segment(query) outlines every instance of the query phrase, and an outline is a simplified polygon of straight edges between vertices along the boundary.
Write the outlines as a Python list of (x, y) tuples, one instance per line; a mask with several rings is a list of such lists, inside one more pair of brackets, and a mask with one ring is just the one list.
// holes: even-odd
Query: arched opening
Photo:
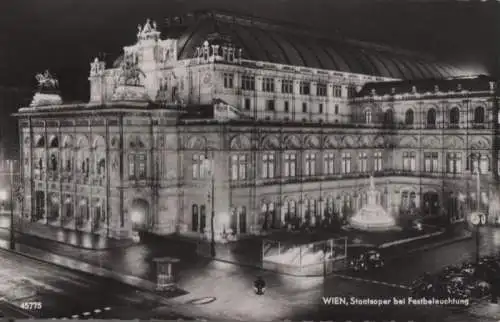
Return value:
[(69, 227), (67, 228), (74, 228), (73, 224), (74, 218), (73, 200), (70, 196), (66, 197), (63, 204), (62, 215), (62, 225), (67, 226)]
[(243, 234), (247, 232), (247, 213), (246, 208), (247, 207), (243, 206), (238, 209), (239, 213), (239, 233)]
[(405, 114), (405, 124), (408, 125), (413, 125), (414, 123), (414, 113), (412, 109), (408, 109)]
[(464, 215), (461, 208), (461, 204), (459, 198), (455, 195), (452, 193), (450, 193), (447, 206), (447, 212), (450, 222), (454, 222), (459, 221), (463, 219)]
[(76, 226), (78, 230), (86, 231), (89, 228), (88, 225), (90, 222), (89, 204), (88, 199), (84, 197), (84, 198), (80, 199), (80, 202), (78, 203), (76, 219)]
[(44, 136), (39, 137), (35, 144), (35, 148), (44, 148), (45, 146), (45, 140)]
[(341, 215), (343, 218), (347, 218), (351, 216), (353, 212), (353, 206), (352, 197), (349, 195), (343, 195), (342, 198), (341, 211)]
[(435, 128), (436, 126), (436, 110), (433, 108), (432, 108), (427, 111), (427, 119), (426, 117), (427, 123), (426, 121), (427, 128)]
[(193, 204), (192, 206), (191, 213), (191, 228), (193, 232), (198, 232), (199, 216), (199, 208), (197, 204)]
[(148, 222), (148, 218), (150, 218), (150, 206), (148, 201), (144, 199), (134, 199), (131, 204), (130, 209), (129, 207), (130, 218), (132, 225), (132, 229), (136, 231), (145, 230), (147, 229)]
[(274, 203), (273, 202), (269, 202), (267, 203), (263, 203), (262, 208), (262, 230), (267, 231), (265, 230), (277, 228), (279, 227), (279, 225)]
[(389, 109), (385, 111), (384, 116), (384, 126), (388, 127), (392, 127), (394, 124), (394, 113), (392, 109)]
[(37, 221), (42, 220), (45, 216), (45, 193), (42, 191), (36, 191), (35, 194), (35, 206), (34, 221)]
[(304, 206), (304, 213), (305, 225), (310, 226), (317, 220), (317, 214), (318, 216), (317, 209), (317, 201), (313, 199), (305, 199)]
[(57, 137), (53, 137), (50, 142), (49, 144), (49, 148), (58, 148), (59, 146), (58, 138)]
[(191, 214), (191, 230), (194, 232), (204, 233), (204, 232), (206, 228), (206, 206), (204, 205), (198, 206), (200, 205), (194, 204), (192, 205)]
[(283, 221), (287, 227), (289, 225), (295, 227), (299, 224), (298, 221), (297, 210), (296, 201), (294, 200), (289, 200), (284, 202), (283, 207), (283, 215), (284, 219)]
[(98, 233), (102, 229), (105, 227), (107, 222), (105, 209), (103, 200), (99, 199), (95, 199), (93, 202), (92, 213), (92, 231)]
[(54, 224), (58, 223), (60, 218), (60, 201), (57, 195), (55, 194), (49, 194), (47, 202), (48, 206), (48, 214), (47, 219), (49, 223)]
[(439, 195), (435, 192), (425, 192), (423, 195), (423, 202), (422, 209), (423, 215), (435, 216), (440, 214), (439, 210), (440, 208), (439, 199)]
[(479, 124), (480, 124), (484, 123), (485, 119), (485, 112), (483, 107), (481, 106), (479, 106), (475, 108), (474, 113), (474, 123)]
[(450, 110), (449, 114), (449, 118), (450, 126), (453, 127), (458, 127), (460, 120), (460, 113), (458, 107), (454, 107)]

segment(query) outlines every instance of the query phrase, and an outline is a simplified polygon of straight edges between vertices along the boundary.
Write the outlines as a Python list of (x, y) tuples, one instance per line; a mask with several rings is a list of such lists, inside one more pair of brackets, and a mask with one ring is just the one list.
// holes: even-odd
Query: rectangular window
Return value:
[(238, 180), (245, 180), (247, 175), (247, 168), (246, 155), (233, 155), (231, 158), (231, 180), (235, 181)]
[(327, 85), (323, 83), (317, 83), (316, 91), (316, 95), (319, 96), (327, 96)]
[(267, 92), (273, 92), (275, 91), (275, 87), (274, 78), (269, 78), (265, 77), (267, 78), (263, 78), (262, 85), (262, 91)]
[(131, 179), (135, 179), (136, 175), (135, 170), (135, 156), (136, 155), (132, 154), (130, 155), (129, 156), (129, 178)]
[(303, 95), (310, 95), (310, 82), (306, 82), (302, 81), (301, 83), (300, 81), (300, 94)]
[(192, 178), (195, 179), (201, 179), (207, 176), (208, 174), (208, 169), (206, 169), (205, 155), (197, 153), (193, 155), (192, 162)]
[(333, 96), (336, 97), (342, 97), (342, 87), (338, 85), (334, 85), (333, 88)]
[(446, 168), (447, 173), (457, 174), (462, 172), (461, 161), (461, 153), (451, 152), (452, 153), (447, 153), (447, 170)]
[(287, 94), (292, 94), (293, 92), (293, 80), (288, 80), (284, 79), (283, 81), (282, 79), (282, 85), (281, 87), (282, 93)]
[(275, 101), (273, 100), (267, 100), (266, 103), (266, 110), (269, 111), (275, 111)]
[(302, 103), (302, 111), (303, 113), (307, 113), (307, 103), (303, 102), (305, 103)]
[(374, 155), (374, 171), (382, 171), (383, 167), (382, 160), (382, 152), (375, 152)]
[(323, 114), (324, 110), (323, 108), (323, 104), (321, 102), (318, 107), (318, 112), (319, 114)]
[(233, 88), (234, 86), (234, 74), (230, 73), (225, 73), (224, 72), (223, 77), (224, 88)]
[(255, 77), (253, 76), (247, 75), (243, 75), (242, 78), (242, 82), (241, 87), (243, 90), (247, 90), (254, 91), (255, 89)]
[(328, 175), (333, 175), (334, 173), (334, 154), (333, 152), (329, 152), (324, 154), (324, 173)]
[(342, 165), (341, 170), (342, 174), (347, 174), (351, 172), (351, 158), (350, 153), (342, 153)]
[(262, 156), (262, 168), (261, 177), (265, 179), (272, 178), (274, 178), (274, 154), (271, 152), (264, 152)]
[(427, 172), (437, 172), (439, 171), (438, 162), (438, 153), (436, 152), (425, 152), (424, 155), (424, 171)]
[(290, 102), (286, 101), (284, 103), (284, 111), (285, 113), (289, 113), (289, 103)]
[[(357, 93), (356, 88), (352, 86), (348, 88), (348, 97), (351, 98), (355, 97)], [(339, 98), (341, 96), (340, 94)]]
[(337, 105), (335, 105), (334, 110), (335, 115), (338, 115), (339, 113), (339, 106)]
[(285, 156), (285, 170), (284, 176), (287, 177), (295, 177), (296, 175), (296, 168), (297, 164), (296, 159), (296, 154), (294, 153), (286, 153)]
[(359, 165), (359, 172), (361, 172), (363, 173), (368, 171), (367, 162), (367, 153), (364, 152), (359, 154), (359, 161), (358, 159)]
[(416, 171), (416, 153), (414, 152), (404, 152), (403, 155), (403, 170), (408, 171)]
[(315, 175), (316, 161), (316, 155), (313, 153), (306, 153), (305, 158), (305, 176), (313, 176)]
[(144, 154), (140, 154), (137, 156), (138, 170), (138, 178), (141, 179), (145, 179), (147, 174), (146, 173), (146, 155)]
[(133, 180), (137, 180), (137, 179), (141, 180), (146, 179), (147, 175), (147, 158), (145, 153), (138, 153), (134, 154), (130, 154), (129, 157), (129, 178)]
[(250, 110), (251, 108), (251, 100), (248, 98), (246, 98), (244, 102), (244, 106), (245, 110)]

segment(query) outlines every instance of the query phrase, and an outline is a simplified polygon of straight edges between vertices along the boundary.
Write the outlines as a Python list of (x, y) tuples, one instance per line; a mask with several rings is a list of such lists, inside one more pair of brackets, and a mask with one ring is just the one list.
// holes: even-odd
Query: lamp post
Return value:
[(9, 248), (12, 250), (16, 249), (15, 248), (15, 234), (14, 227), (15, 229), (14, 220), (14, 167), (14, 161), (12, 160), (7, 160), (8, 166), (9, 166), (10, 188), (10, 237)]
[(480, 226), (485, 224), (486, 220), (486, 215), (480, 211), (480, 176), (479, 165), (476, 169), (476, 198), (477, 200), (476, 211), (471, 214), (470, 220), (472, 224), (477, 228), (475, 233), (476, 237), (476, 247), (475, 251), (476, 255), (476, 263), (479, 263), (480, 259)]
[(212, 258), (215, 258), (216, 254), (215, 231), (215, 208), (214, 210), (215, 202), (215, 176), (214, 172), (215, 168), (215, 164), (213, 159), (214, 153), (212, 152), (209, 160), (209, 154), (207, 149), (205, 163), (207, 167), (210, 172), (210, 187), (209, 198), (211, 205), (211, 210), (210, 227), (211, 231), (210, 250), (210, 254)]

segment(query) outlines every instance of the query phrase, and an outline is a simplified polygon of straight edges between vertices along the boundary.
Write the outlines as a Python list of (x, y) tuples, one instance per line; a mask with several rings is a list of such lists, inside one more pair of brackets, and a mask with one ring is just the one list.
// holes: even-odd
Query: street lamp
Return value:
[[(15, 241), (14, 220), (14, 161), (12, 160), (7, 160), (7, 163), (9, 167), (10, 187), (10, 241), (9, 245), (11, 250), (15, 250)], [(3, 193), (6, 194), (6, 192)], [(7, 199), (6, 197), (5, 200)]]
[(208, 151), (207, 150), (205, 161), (204, 159), (206, 169), (210, 172), (210, 178), (211, 184), (210, 190), (209, 197), (211, 205), (211, 233), (210, 250), (211, 258), (215, 258), (216, 254), (215, 233), (215, 204), (214, 200), (215, 190), (215, 176), (214, 172), (215, 168), (214, 160), (214, 152), (211, 153), (211, 159), (209, 159)]
[(471, 213), (470, 217), (470, 221), (476, 228), (476, 263), (479, 263), (480, 257), (480, 226), (486, 224), (486, 215), (480, 211), (480, 171), (479, 166), (476, 169), (476, 202), (477, 200), (476, 208), (476, 212)]

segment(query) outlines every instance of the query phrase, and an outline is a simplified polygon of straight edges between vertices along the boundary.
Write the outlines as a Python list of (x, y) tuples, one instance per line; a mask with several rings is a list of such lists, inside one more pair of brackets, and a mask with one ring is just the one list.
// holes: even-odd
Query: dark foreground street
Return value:
[[(95, 318), (99, 319), (118, 318), (124, 319), (131, 318), (151, 318), (151, 310), (159, 305), (155, 299), (145, 293), (113, 281), (77, 273), (10, 253), (2, 250), (0, 254), (0, 296), (2, 300), (0, 308), (4, 316), (20, 318), (24, 317), (47, 318)], [(157, 318), (176, 319), (182, 316), (164, 312)]]
[[(466, 307), (455, 308), (435, 306), (363, 306), (327, 305), (322, 303), (322, 297), (352, 297), (378, 299), (388, 299), (394, 297), (406, 297), (408, 284), (425, 271), (432, 273), (447, 265), (455, 264), (475, 256), (475, 239), (463, 241), (420, 252), (410, 254), (403, 258), (391, 260), (382, 271), (369, 274), (345, 274), (323, 278), (299, 278), (279, 275), (269, 272), (260, 272), (256, 269), (225, 263), (215, 262), (203, 268), (194, 268), (183, 274), (181, 287), (189, 293), (183, 296), (162, 300), (148, 292), (138, 290), (111, 280), (75, 272), (5, 251), (1, 251), (0, 272), (0, 310), (5, 316), (21, 318), (30, 316), (44, 318), (123, 318), (150, 318), (173, 319), (185, 317), (263, 321), (283, 319), (328, 320), (367, 320), (391, 319), (409, 321), (495, 321), (489, 312), (487, 316), (472, 312), (474, 307), (482, 305), (488, 310), (498, 310), (484, 302)], [(494, 253), (499, 249), (500, 234), (497, 228), (485, 228), (482, 233), (481, 246), (483, 254)], [(252, 292), (251, 281), (260, 273), (268, 283), (268, 290), (264, 296), (257, 296)], [(215, 297), (214, 301), (207, 304), (192, 304), (190, 300), (204, 297)], [(130, 254), (129, 261), (137, 261), (137, 256)], [(7, 235), (4, 230), (0, 235), (5, 239)], [(3, 248), (8, 244), (1, 240)]]

